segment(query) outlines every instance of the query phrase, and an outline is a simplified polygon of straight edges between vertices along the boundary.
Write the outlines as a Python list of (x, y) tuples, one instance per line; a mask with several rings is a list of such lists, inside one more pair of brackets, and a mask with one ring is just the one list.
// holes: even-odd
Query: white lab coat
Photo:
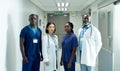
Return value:
[[(101, 48), (102, 44), (101, 39), (101, 35), (98, 29), (92, 25), (91, 26), (91, 27), (87, 29), (85, 33), (84, 34), (83, 38), (82, 39), (82, 47), (81, 60), (80, 59), (80, 47), (77, 48), (77, 62), (81, 62), (79, 63), (84, 64), (90, 66), (95, 66), (97, 56)], [(80, 28), (78, 32), (78, 39), (79, 41), (79, 37), (81, 30), (82, 32), (82, 28)]]
[[(53, 37), (50, 36), (49, 34), (46, 35), (43, 37), (43, 39), (42, 39), (42, 52), (43, 52), (43, 57), (44, 59), (43, 59), (43, 62), (44, 62), (44, 71), (53, 71), (53, 70), (56, 70), (56, 59), (59, 59), (57, 58), (58, 57), (58, 53), (56, 58), (56, 50), (58, 50), (58, 37), (56, 35), (53, 35)], [(49, 66), (46, 66), (45, 62), (47, 62), (48, 61), (49, 62)], [(58, 60), (57, 60), (58, 61)]]

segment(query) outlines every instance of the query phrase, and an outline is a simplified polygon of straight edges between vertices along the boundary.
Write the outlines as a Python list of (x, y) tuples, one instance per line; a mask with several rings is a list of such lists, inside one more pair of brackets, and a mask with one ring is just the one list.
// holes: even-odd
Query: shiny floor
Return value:
[[(80, 71), (80, 67), (79, 63), (76, 63), (76, 66), (75, 71)], [(43, 61), (42, 63), (41, 61), (40, 71), (44, 71)], [(57, 71), (64, 71), (64, 70), (63, 66), (60, 66), (60, 69)], [(61, 49), (59, 49), (59, 60), (61, 56)], [(98, 68), (96, 63), (95, 71), (99, 71), (97, 70)]]

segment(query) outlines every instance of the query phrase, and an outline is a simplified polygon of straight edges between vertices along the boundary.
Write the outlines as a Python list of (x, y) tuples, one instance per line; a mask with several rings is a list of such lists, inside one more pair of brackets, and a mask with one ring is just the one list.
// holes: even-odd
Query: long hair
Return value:
[(74, 27), (74, 26), (72, 22), (66, 22), (70, 25), (71, 29), (71, 32), (74, 33), (73, 29)]
[(48, 29), (46, 29), (50, 26), (49, 25), (53, 24), (55, 27), (55, 29), (53, 33), (57, 32), (56, 31), (56, 27), (55, 23), (51, 22), (48, 22), (46, 26), (45, 32), (48, 33), (49, 33)]

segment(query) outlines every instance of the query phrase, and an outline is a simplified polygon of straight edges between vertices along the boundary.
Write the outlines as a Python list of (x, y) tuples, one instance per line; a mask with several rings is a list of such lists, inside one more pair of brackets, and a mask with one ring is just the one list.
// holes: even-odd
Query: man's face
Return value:
[(88, 15), (84, 15), (83, 18), (83, 23), (84, 25), (88, 23), (89, 21), (89, 16)]
[(30, 16), (29, 19), (31, 25), (35, 26), (37, 23), (37, 19), (36, 15), (32, 15), (34, 16)]

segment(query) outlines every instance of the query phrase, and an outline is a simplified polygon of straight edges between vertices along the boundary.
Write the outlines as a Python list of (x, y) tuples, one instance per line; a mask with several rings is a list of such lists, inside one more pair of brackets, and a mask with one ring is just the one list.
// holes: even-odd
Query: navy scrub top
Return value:
[[(76, 35), (74, 33), (70, 33), (70, 35), (64, 35), (62, 39), (62, 60), (66, 62), (69, 62), (73, 49), (74, 48), (78, 47), (78, 41)], [(73, 61), (71, 62), (75, 63), (76, 59), (76, 55), (75, 54)]]
[[(29, 25), (25, 27), (21, 30), (20, 37), (24, 39), (25, 39), (24, 45), (25, 51), (26, 56), (29, 57), (34, 57), (32, 56), (36, 57), (35, 56), (40, 54), (40, 47), (41, 39), (40, 41), (42, 33), (40, 29), (37, 27), (36, 26), (37, 31), (36, 29), (36, 35), (30, 27), (30, 25)], [(32, 42), (34, 41), (32, 40), (37, 39), (37, 43)]]

